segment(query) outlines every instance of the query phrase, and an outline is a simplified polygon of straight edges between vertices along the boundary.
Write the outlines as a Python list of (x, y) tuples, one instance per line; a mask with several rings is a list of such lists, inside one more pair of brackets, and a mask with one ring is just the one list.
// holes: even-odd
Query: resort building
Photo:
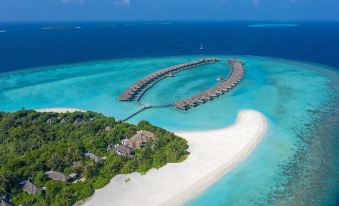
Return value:
[(87, 157), (92, 160), (96, 163), (98, 163), (107, 158), (103, 157), (100, 157), (92, 153), (88, 152), (83, 155), (86, 157)]
[(244, 72), (243, 63), (237, 60), (231, 59), (227, 61), (229, 62), (228, 63), (231, 67), (231, 71), (229, 76), (225, 79), (219, 79), (218, 84), (214, 87), (206, 90), (198, 94), (188, 98), (175, 102), (173, 105), (179, 109), (183, 110), (187, 110), (193, 107), (195, 107), (206, 102), (214, 99), (220, 96), (229, 91), (233, 88), (242, 80), (244, 76)]
[(130, 157), (133, 157), (134, 151), (133, 149), (124, 145), (115, 145), (114, 149), (115, 150), (113, 151), (119, 155)]
[(14, 206), (14, 203), (9, 200), (6, 195), (2, 195), (0, 198), (0, 206)]
[(122, 140), (121, 145), (115, 145), (114, 150), (114, 152), (118, 154), (119, 155), (121, 155), (129, 157), (133, 157), (133, 156), (135, 149), (143, 147), (145, 144), (155, 138), (154, 134), (151, 132), (143, 130), (139, 130), (141, 131), (137, 131), (130, 139), (126, 139)]
[(78, 125), (82, 124), (87, 123), (93, 120), (93, 119), (84, 118), (86, 119), (78, 118), (76, 118), (73, 122), (74, 125)]
[(83, 119), (79, 118), (76, 118), (73, 123), (75, 125), (79, 125), (83, 123), (84, 122)]
[(139, 101), (140, 99), (147, 90), (155, 84), (163, 79), (167, 77), (173, 77), (173, 74), (194, 67), (204, 64), (217, 62), (220, 60), (216, 58), (205, 58), (199, 60), (181, 64), (162, 69), (147, 76), (145, 78), (138, 81), (128, 88), (120, 95), (118, 99), (121, 101)]
[[(191, 97), (177, 101), (169, 105), (175, 107), (181, 110), (187, 110), (214, 99), (228, 92), (236, 86), (243, 79), (245, 72), (242, 62), (234, 59), (231, 59), (226, 62), (230, 65), (231, 69), (229, 76), (225, 78), (218, 76), (218, 84), (215, 86)], [(158, 82), (167, 77), (172, 77), (174, 73), (175, 73), (197, 66), (208, 63), (214, 63), (220, 60), (216, 58), (205, 58), (199, 60), (173, 66), (163, 69), (153, 73), (138, 81), (124, 91), (119, 97), (119, 101), (139, 101), (143, 95), (147, 90)], [(136, 148), (142, 146), (142, 141), (131, 138), (130, 140), (126, 140), (123, 144), (129, 147)], [(134, 115), (132, 115), (127, 118), (129, 118)]]
[(146, 143), (154, 138), (154, 134), (148, 131), (140, 130), (142, 131), (137, 131), (137, 132), (133, 137), (129, 139), (125, 139), (122, 141), (122, 145), (132, 148), (133, 150), (144, 146), (145, 142)]
[(51, 117), (45, 122), (48, 124), (52, 123), (57, 121), (57, 117)]
[(76, 174), (73, 173), (69, 175), (66, 175), (60, 172), (56, 171), (49, 171), (45, 173), (48, 177), (54, 180), (66, 182), (68, 182), (72, 181), (75, 176), (76, 178)]
[(105, 131), (109, 132), (109, 130), (110, 132), (112, 128), (110, 126), (106, 126), (105, 129)]
[(32, 183), (28, 180), (28, 182), (27, 180), (23, 186), (22, 185), (22, 190), (28, 193), (29, 194), (34, 195), (38, 193), (39, 192), (43, 191), (43, 188), (37, 186)]

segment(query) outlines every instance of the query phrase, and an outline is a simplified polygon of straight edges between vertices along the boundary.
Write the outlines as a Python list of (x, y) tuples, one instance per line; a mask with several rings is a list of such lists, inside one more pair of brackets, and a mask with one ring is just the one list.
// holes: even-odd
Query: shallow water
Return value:
[[(314, 155), (318, 150), (305, 150), (305, 146), (316, 148), (319, 144), (319, 140), (311, 144), (305, 141), (306, 131), (311, 131), (310, 125), (320, 118), (319, 114), (309, 111), (318, 111), (327, 108), (322, 114), (336, 110), (336, 106), (326, 107), (337, 98), (338, 89), (333, 82), (338, 79), (338, 73), (318, 65), (284, 60), (250, 56), (231, 56), (241, 60), (245, 63), (246, 75), (241, 84), (229, 93), (208, 103), (184, 112), (174, 108), (148, 109), (128, 121), (135, 123), (144, 119), (170, 130), (194, 130), (222, 128), (234, 122), (237, 114), (241, 109), (255, 109), (263, 113), (269, 120), (269, 131), (265, 138), (255, 151), (244, 163), (210, 187), (198, 197), (187, 203), (187, 205), (249, 205), (287, 203), (294, 194), (286, 195), (301, 184), (287, 184), (300, 179), (288, 165), (300, 166), (312, 170), (315, 161), (322, 161), (326, 166), (326, 170), (320, 170), (323, 174), (323, 180), (333, 180), (338, 170), (337, 161), (322, 155)], [(138, 110), (139, 106), (135, 103), (118, 102), (116, 98), (125, 89), (133, 83), (147, 74), (171, 65), (201, 58), (201, 56), (181, 56), (156, 58), (130, 59), (92, 62), (80, 64), (56, 66), (46, 68), (0, 74), (0, 110), (9, 111), (14, 111), (21, 108), (33, 109), (51, 107), (73, 107), (101, 112), (122, 119), (134, 111)], [(174, 78), (167, 78), (148, 91), (141, 100), (142, 103), (157, 104), (165, 104), (197, 93), (217, 83), (215, 78), (220, 75), (226, 76), (229, 70), (227, 65), (222, 63), (207, 65), (176, 74)], [(321, 185), (326, 188), (318, 196), (314, 204), (320, 202), (326, 205), (334, 203), (338, 192), (338, 183)], [(336, 139), (337, 133), (333, 132), (337, 125), (336, 117), (327, 128), (328, 133), (322, 133), (324, 139)], [(316, 156), (314, 161), (298, 163), (297, 158), (304, 155)], [(303, 175), (303, 182), (311, 182), (315, 179), (314, 175)], [(329, 156), (335, 156), (337, 151), (329, 148)], [(307, 191), (299, 191), (298, 196), (307, 197)], [(299, 198), (301, 206), (306, 202), (305, 198)], [(224, 60), (230, 56), (219, 56)], [(310, 139), (317, 139), (308, 133)], [(321, 121), (316, 124), (321, 126)], [(324, 146), (332, 143), (328, 142)]]

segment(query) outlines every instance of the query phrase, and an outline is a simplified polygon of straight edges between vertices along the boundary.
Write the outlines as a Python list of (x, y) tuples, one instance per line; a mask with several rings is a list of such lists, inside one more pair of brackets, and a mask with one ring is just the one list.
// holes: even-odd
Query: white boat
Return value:
[(200, 50), (204, 50), (203, 44), (201, 42), (200, 46)]
[(221, 75), (220, 77), (219, 75), (217, 78), (217, 81), (221, 81), (222, 79)]

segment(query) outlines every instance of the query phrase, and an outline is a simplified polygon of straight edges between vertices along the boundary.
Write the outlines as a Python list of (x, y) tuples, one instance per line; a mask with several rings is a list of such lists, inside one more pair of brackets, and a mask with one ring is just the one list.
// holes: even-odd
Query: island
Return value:
[(116, 121), (113, 117), (107, 117), (99, 113), (78, 111), (62, 113), (50, 112), (39, 112), (31, 110), (20, 110), (12, 113), (6, 112), (0, 112), (0, 184), (1, 204), (10, 205), (72, 205), (91, 196), (95, 190), (107, 185), (115, 175), (137, 172), (142, 175), (153, 168), (157, 169), (169, 163), (176, 163), (185, 160), (189, 154), (187, 141), (164, 129), (155, 126), (145, 121), (141, 121), (136, 125)]
[(186, 139), (190, 148), (188, 148), (189, 154), (186, 160), (179, 163), (169, 164), (158, 169), (152, 169), (144, 175), (136, 172), (116, 175), (106, 186), (95, 191), (94, 195), (85, 202), (83, 206), (136, 206), (183, 205), (200, 194), (215, 182), (239, 165), (253, 152), (263, 139), (268, 128), (268, 122), (263, 114), (254, 110), (240, 110), (234, 124), (213, 130), (174, 131), (175, 134)]
[(74, 29), (80, 29), (80, 27), (78, 26), (47, 26), (40, 29), (51, 30), (58, 30), (69, 29), (67, 30)]

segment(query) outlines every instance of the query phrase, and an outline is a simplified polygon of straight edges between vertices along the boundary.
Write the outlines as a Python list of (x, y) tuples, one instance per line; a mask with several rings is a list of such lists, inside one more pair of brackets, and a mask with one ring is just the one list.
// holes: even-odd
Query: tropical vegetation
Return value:
[[(71, 205), (92, 195), (96, 189), (103, 187), (116, 175), (130, 173), (135, 171), (145, 173), (152, 168), (159, 168), (170, 162), (179, 162), (184, 160), (188, 154), (187, 150), (188, 146), (185, 140), (161, 128), (155, 126), (143, 120), (136, 125), (120, 122), (111, 117), (107, 117), (101, 114), (93, 112), (53, 113), (41, 113), (30, 110), (20, 110), (12, 113), (6, 112), (0, 112), (0, 194), (9, 196), (16, 205)], [(112, 151), (112, 147), (126, 138), (130, 138), (137, 130), (146, 130), (152, 132), (157, 138), (149, 142), (143, 147), (135, 151), (134, 157), (121, 156)], [(58, 171), (67, 174), (76, 173), (81, 180), (74, 183), (52, 180), (44, 173), (50, 170)], [(30, 179), (36, 185), (46, 189), (34, 195), (30, 195), (22, 190), (20, 182)], [(106, 159), (97, 163), (83, 155), (88, 151)], [(74, 124), (77, 119), (83, 120), (78, 124)]]

